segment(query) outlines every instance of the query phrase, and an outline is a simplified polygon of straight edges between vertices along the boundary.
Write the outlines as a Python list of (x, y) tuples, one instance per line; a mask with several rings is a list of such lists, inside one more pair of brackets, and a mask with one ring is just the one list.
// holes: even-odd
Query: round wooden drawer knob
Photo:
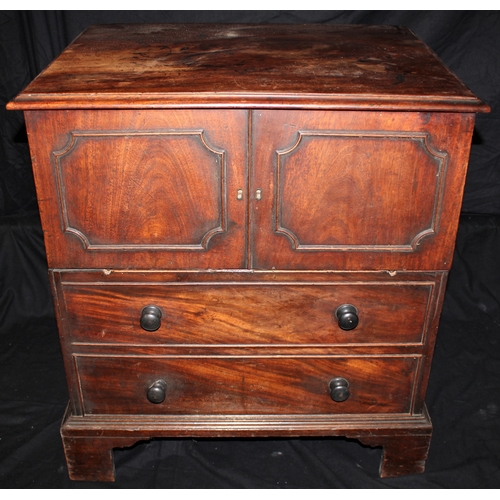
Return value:
[(152, 384), (149, 388), (147, 392), (147, 397), (150, 402), (156, 404), (162, 403), (166, 399), (167, 383), (163, 380), (158, 380)]
[(337, 317), (339, 327), (344, 330), (352, 330), (358, 326), (359, 320), (357, 308), (350, 304), (345, 304), (340, 306), (336, 309), (335, 313), (336, 319)]
[(340, 377), (336, 377), (330, 381), (329, 386), (331, 398), (336, 402), (342, 402), (348, 399), (350, 395), (349, 382), (344, 378)]
[(147, 306), (142, 309), (141, 313), (140, 324), (143, 329), (147, 331), (156, 331), (161, 325), (162, 311), (156, 306)]

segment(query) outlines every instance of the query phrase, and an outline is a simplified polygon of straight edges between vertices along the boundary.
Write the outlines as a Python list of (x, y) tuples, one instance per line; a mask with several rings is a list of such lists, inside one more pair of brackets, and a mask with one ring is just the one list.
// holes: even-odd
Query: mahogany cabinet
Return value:
[(71, 479), (110, 481), (114, 480), (113, 449), (156, 437), (347, 436), (384, 449), (381, 470), (382, 477), (423, 472), (433, 427), (425, 407), (425, 396), (448, 271), (451, 266), (475, 113), (489, 110), (407, 28), (380, 26), (288, 25), (101, 25), (89, 28), (8, 106), (24, 110), (70, 396), (61, 431)]

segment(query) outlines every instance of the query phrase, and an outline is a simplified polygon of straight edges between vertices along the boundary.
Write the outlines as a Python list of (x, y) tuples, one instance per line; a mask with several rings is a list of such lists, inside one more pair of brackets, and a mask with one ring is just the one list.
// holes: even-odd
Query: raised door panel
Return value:
[(246, 112), (182, 111), (151, 111), (94, 111), (29, 113), (29, 128), (39, 139), (32, 147), (43, 224), (46, 236), (50, 267), (169, 268), (238, 268), (244, 266), (246, 249), (245, 206), (237, 192), (246, 188)]
[(468, 152), (467, 140), (471, 130), (471, 120), (469, 116), (443, 114), (352, 112), (307, 112), (255, 111), (253, 117), (253, 163), (252, 192), (259, 193), (253, 200), (252, 234), (255, 240), (253, 265), (257, 268), (342, 269), (447, 269), (451, 262), (455, 229), (457, 223)]

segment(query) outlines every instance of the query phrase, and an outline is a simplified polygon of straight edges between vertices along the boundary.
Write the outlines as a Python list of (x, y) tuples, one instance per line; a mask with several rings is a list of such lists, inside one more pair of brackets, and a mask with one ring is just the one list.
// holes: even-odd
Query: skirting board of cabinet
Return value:
[(155, 438), (209, 437), (213, 438), (242, 437), (271, 437), (340, 436), (358, 440), (362, 443), (374, 447), (383, 446), (383, 453), (380, 468), (380, 477), (392, 477), (423, 472), (432, 434), (432, 426), (426, 407), (422, 414), (414, 415), (381, 414), (368, 416), (364, 415), (272, 415), (206, 415), (144, 416), (100, 415), (83, 417), (71, 415), (68, 407), (61, 429), (70, 478), (74, 480), (93, 481), (114, 481), (115, 475), (113, 448), (127, 448), (138, 442)]

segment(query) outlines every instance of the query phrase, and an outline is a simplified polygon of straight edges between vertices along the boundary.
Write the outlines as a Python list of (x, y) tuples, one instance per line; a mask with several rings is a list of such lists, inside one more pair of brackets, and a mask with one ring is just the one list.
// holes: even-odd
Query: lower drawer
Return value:
[(107, 357), (75, 355), (84, 414), (317, 414), (358, 413), (410, 413), (412, 408), (412, 398), (419, 358), (415, 356), (299, 357), (199, 357), (111, 356)]

